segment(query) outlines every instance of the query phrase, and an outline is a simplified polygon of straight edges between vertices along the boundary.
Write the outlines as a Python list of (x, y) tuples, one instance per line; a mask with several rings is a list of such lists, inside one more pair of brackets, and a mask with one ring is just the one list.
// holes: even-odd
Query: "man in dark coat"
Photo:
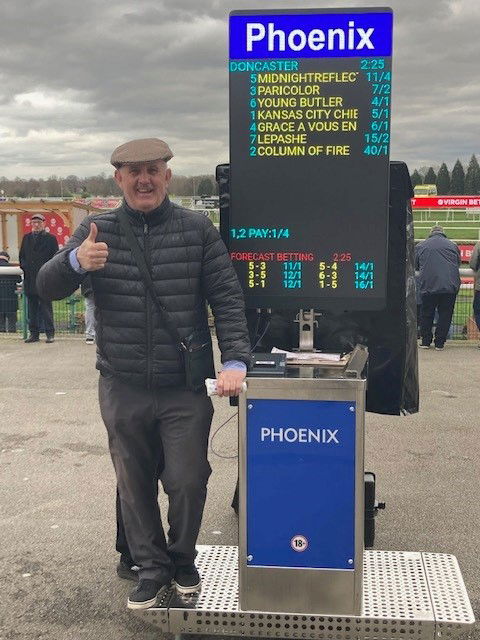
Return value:
[(22, 240), (19, 257), (21, 267), (24, 272), (24, 292), (27, 297), (28, 309), (28, 318), (30, 335), (24, 342), (29, 343), (38, 342), (40, 331), (40, 318), (43, 317), (47, 343), (53, 343), (55, 334), (52, 303), (39, 297), (36, 285), (36, 278), (41, 267), (54, 256), (58, 249), (57, 239), (51, 234), (45, 231), (45, 217), (39, 213), (35, 213), (31, 219), (32, 232), (24, 235)]
[[(207, 458), (208, 439), (213, 409), (203, 384), (195, 391), (188, 383), (185, 366), (189, 359), (174, 332), (179, 332), (182, 342), (211, 358), (211, 343), (206, 306), (207, 300), (214, 314), (217, 338), (223, 366), (217, 377), (218, 395), (239, 395), (251, 356), (242, 290), (227, 251), (217, 231), (209, 219), (171, 203), (167, 195), (171, 172), (166, 163), (174, 156), (167, 144), (157, 138), (129, 141), (113, 151), (111, 162), (116, 169), (115, 178), (124, 195), (124, 201), (119, 209), (95, 216), (94, 223), (86, 217), (63, 250), (41, 269), (37, 281), (40, 294), (49, 299), (60, 299), (72, 293), (89, 272), (95, 300), (97, 367), (100, 371), (99, 388), (100, 411), (108, 432), (110, 450), (116, 473), (125, 533), (132, 559), (139, 569), (139, 581), (128, 600), (128, 607), (134, 609), (154, 606), (158, 595), (174, 584), (179, 593), (188, 594), (200, 590), (201, 580), (194, 563), (196, 542), (202, 517), (210, 468)], [(121, 224), (121, 218), (130, 226), (151, 276), (155, 296), (146, 285)], [(157, 498), (157, 471), (163, 460), (161, 481), (169, 500), (167, 537), (162, 527)]]
[[(16, 329), (18, 302), (18, 297), (16, 291), (17, 285), (21, 280), (21, 276), (17, 274), (0, 273), (0, 332), (6, 332), (15, 333)], [(0, 267), (11, 267), (9, 254), (3, 250), (0, 254)]]
[(421, 299), (421, 348), (430, 348), (433, 336), (432, 329), (436, 310), (439, 314), (435, 332), (434, 344), (436, 350), (443, 350), (452, 318), (456, 298), (460, 285), (459, 267), (461, 263), (460, 251), (457, 245), (447, 238), (442, 227), (437, 225), (432, 228), (429, 237), (416, 246), (416, 269), (419, 270), (418, 282)]
[(474, 271), (474, 290), (473, 311), (478, 330), (480, 331), (480, 242), (477, 242), (474, 247), (472, 253), (469, 263), (470, 268)]

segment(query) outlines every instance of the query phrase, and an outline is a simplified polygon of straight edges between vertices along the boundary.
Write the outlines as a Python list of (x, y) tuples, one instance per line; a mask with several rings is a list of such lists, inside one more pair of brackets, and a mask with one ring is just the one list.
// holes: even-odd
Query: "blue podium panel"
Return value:
[(246, 477), (247, 565), (252, 566), (299, 568), (354, 569), (355, 545), (355, 402), (297, 400), (251, 399), (247, 410)]

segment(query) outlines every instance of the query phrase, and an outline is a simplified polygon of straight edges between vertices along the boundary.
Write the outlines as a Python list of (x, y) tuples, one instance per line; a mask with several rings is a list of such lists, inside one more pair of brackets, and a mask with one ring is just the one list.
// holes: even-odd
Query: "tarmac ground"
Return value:
[[(16, 337), (0, 339), (0, 574), (2, 581), (0, 604), (0, 640), (153, 640), (161, 637), (160, 631), (127, 611), (126, 599), (132, 584), (118, 579), (115, 572), (115, 479), (97, 401), (97, 373), (94, 367), (95, 348), (78, 339), (59, 339), (53, 344), (38, 343), (26, 345)], [(377, 516), (375, 548), (449, 553), (457, 556), (477, 621), (480, 615), (480, 434), (480, 352), (476, 344), (448, 345), (443, 352), (420, 350), (421, 411), (414, 416), (396, 417), (366, 414), (366, 468), (377, 475), (377, 500), (386, 501), (387, 508)], [(237, 543), (237, 519), (230, 506), (237, 476), (236, 418), (231, 419), (216, 435), (212, 446), (221, 457), (209, 452), (213, 469), (199, 543), (229, 545)], [(216, 398), (212, 433), (235, 412), (226, 399)], [(478, 626), (469, 637), (480, 640)]]

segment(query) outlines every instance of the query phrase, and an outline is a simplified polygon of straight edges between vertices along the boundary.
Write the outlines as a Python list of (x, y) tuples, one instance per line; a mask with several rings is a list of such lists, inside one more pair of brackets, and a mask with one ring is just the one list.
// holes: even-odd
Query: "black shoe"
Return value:
[(133, 561), (130, 562), (123, 559), (120, 559), (116, 569), (118, 576), (123, 579), (135, 581), (138, 581), (138, 575), (139, 567), (134, 564)]
[(157, 602), (157, 597), (166, 591), (170, 585), (159, 581), (148, 579), (140, 579), (137, 586), (132, 591), (127, 602), (127, 607), (131, 609), (143, 609), (151, 607)]
[(27, 343), (31, 343), (38, 342), (39, 340), (39, 336), (30, 335), (24, 342)]
[(47, 336), (46, 341), (46, 343), (53, 343), (54, 341), (54, 337), (52, 336)]
[(201, 579), (198, 571), (193, 563), (189, 565), (180, 566), (176, 567), (173, 583), (178, 593), (185, 595), (193, 594), (199, 592), (201, 588)]

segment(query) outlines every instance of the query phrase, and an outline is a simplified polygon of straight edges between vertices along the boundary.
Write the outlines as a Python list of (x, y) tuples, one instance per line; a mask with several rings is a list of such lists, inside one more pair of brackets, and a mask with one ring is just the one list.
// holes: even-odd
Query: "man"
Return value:
[[(21, 276), (17, 274), (0, 273), (0, 332), (16, 333), (16, 329), (18, 302), (18, 297), (16, 291), (17, 283), (21, 282)], [(0, 254), (0, 267), (7, 267), (12, 266), (9, 261), (11, 256), (3, 250)]]
[(40, 298), (37, 291), (36, 280), (40, 268), (58, 252), (58, 243), (56, 237), (45, 231), (45, 217), (39, 213), (35, 213), (31, 219), (32, 231), (24, 235), (21, 245), (19, 257), (21, 267), (24, 272), (24, 292), (27, 297), (29, 330), (30, 334), (25, 343), (39, 342), (41, 316), (43, 317), (47, 343), (54, 343), (54, 325), (52, 303)]
[(85, 312), (84, 311), (85, 331), (85, 343), (91, 345), (95, 344), (95, 304), (93, 294), (93, 290), (90, 277), (88, 275), (81, 284), (81, 292), (84, 298)]
[[(239, 395), (250, 358), (250, 347), (244, 311), (243, 295), (230, 259), (217, 231), (208, 219), (171, 203), (167, 195), (171, 172), (167, 165), (173, 154), (165, 142), (152, 138), (129, 141), (113, 151), (111, 161), (115, 168), (115, 180), (123, 192), (124, 200), (121, 208), (95, 217), (95, 222), (84, 220), (64, 249), (42, 268), (37, 281), (41, 296), (58, 300), (73, 292), (88, 271), (91, 278), (96, 310), (97, 367), (100, 371), (99, 392), (101, 414), (107, 429), (111, 455), (116, 472), (123, 522), (132, 559), (139, 568), (139, 581), (128, 600), (128, 607), (137, 609), (152, 606), (159, 594), (173, 583), (180, 594), (199, 591), (201, 580), (194, 563), (195, 547), (204, 507), (207, 481), (211, 471), (207, 458), (207, 444), (213, 409), (205, 390), (195, 392), (187, 389), (182, 355), (145, 285), (119, 221), (122, 211), (126, 214), (143, 253), (153, 281), (156, 295), (182, 336), (188, 336), (195, 330), (208, 332), (206, 300), (212, 308), (223, 365), (217, 379), (219, 395)], [(164, 460), (161, 481), (169, 499), (167, 543), (161, 522), (157, 499), (157, 468)]]
[[(474, 291), (473, 310), (476, 323), (478, 329), (480, 332), (480, 242), (477, 242), (474, 247), (469, 263), (470, 268), (475, 272), (474, 285)], [(478, 346), (480, 349), (480, 344)]]
[(435, 332), (434, 344), (436, 350), (443, 350), (453, 313), (456, 298), (460, 285), (459, 267), (460, 263), (460, 252), (456, 244), (448, 240), (441, 226), (435, 225), (431, 230), (429, 237), (416, 246), (416, 268), (419, 272), (418, 282), (422, 305), (420, 326), (421, 334), (421, 348), (430, 348), (433, 336), (432, 329), (435, 313), (438, 312), (438, 319)]

